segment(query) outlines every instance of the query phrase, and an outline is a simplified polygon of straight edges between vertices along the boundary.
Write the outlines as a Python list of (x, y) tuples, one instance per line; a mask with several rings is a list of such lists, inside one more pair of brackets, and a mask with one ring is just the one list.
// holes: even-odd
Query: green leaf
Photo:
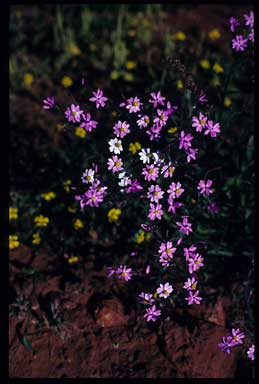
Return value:
[(23, 343), (26, 348), (31, 352), (33, 351), (33, 349), (31, 343), (27, 337), (27, 335), (24, 335), (23, 338)]

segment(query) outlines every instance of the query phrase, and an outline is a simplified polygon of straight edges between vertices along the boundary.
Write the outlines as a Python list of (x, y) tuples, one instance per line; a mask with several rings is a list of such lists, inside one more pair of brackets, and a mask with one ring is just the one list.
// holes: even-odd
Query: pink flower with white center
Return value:
[(143, 189), (143, 188), (137, 179), (136, 179), (132, 181), (131, 180), (129, 184), (130, 184), (126, 191), (128, 193), (133, 193), (138, 192)]
[(97, 127), (98, 122), (94, 120), (91, 120), (91, 116), (88, 112), (85, 116), (85, 114), (82, 115), (83, 122), (81, 122), (80, 127), (84, 128), (87, 132), (90, 132)]
[(202, 298), (198, 296), (199, 292), (199, 290), (195, 291), (194, 293), (190, 290), (187, 292), (189, 293), (189, 297), (185, 298), (185, 300), (188, 300), (188, 305), (195, 304), (200, 304), (200, 302), (202, 299)]
[(191, 223), (188, 222), (188, 218), (187, 216), (183, 216), (183, 220), (181, 224), (181, 222), (176, 222), (176, 224), (179, 228), (179, 231), (185, 233), (183, 234), (189, 235), (190, 232), (192, 232), (192, 227)]
[(244, 14), (245, 21), (245, 25), (250, 27), (253, 28), (254, 24), (254, 12), (252, 11), (251, 10), (249, 15)]
[(150, 122), (150, 118), (146, 115), (145, 115), (141, 117), (140, 116), (142, 115), (139, 115), (140, 119), (138, 121), (137, 119), (137, 124), (140, 128), (144, 128), (142, 127), (146, 128)]
[(175, 167), (173, 166), (171, 162), (167, 164), (162, 167), (161, 175), (162, 173), (164, 178), (168, 178), (169, 176), (171, 179), (175, 171)]
[(48, 97), (47, 99), (43, 100), (43, 102), (45, 105), (44, 104), (43, 109), (47, 109), (45, 110), (49, 109), (53, 108), (53, 107), (55, 103), (55, 98), (53, 97)]
[(191, 274), (196, 271), (198, 271), (203, 265), (204, 267), (203, 261), (203, 257), (201, 255), (197, 254), (192, 257), (188, 259), (188, 263), (189, 273)]
[(152, 294), (148, 293), (141, 292), (139, 295), (139, 297), (142, 301), (143, 304), (148, 305), (149, 305), (155, 302), (155, 300)]
[(150, 206), (149, 215), (148, 213), (148, 218), (153, 221), (153, 220), (157, 219), (161, 220), (163, 214), (162, 205), (159, 204), (155, 205), (151, 203)]
[(196, 128), (196, 132), (201, 132), (205, 127), (207, 120), (207, 116), (203, 115), (200, 111), (199, 115), (199, 119), (198, 117), (192, 117), (192, 123), (193, 121), (192, 127), (194, 127)]
[(117, 158), (119, 157), (116, 155), (114, 156), (111, 157), (113, 158), (109, 158), (107, 163), (108, 165), (108, 170), (111, 170), (113, 173), (121, 171), (123, 168), (123, 162), (121, 158)]
[(165, 97), (161, 96), (160, 90), (156, 95), (155, 92), (153, 92), (149, 95), (151, 95), (151, 99), (147, 100), (152, 104), (153, 104), (153, 108), (158, 106), (160, 103), (160, 105), (164, 105), (164, 103)]
[(147, 318), (147, 321), (156, 321), (158, 316), (162, 315), (161, 314), (161, 310), (157, 310), (156, 306), (154, 304), (153, 306), (147, 309), (146, 310), (146, 314), (145, 312), (144, 318)]
[(103, 107), (105, 106), (106, 102), (108, 99), (107, 97), (103, 96), (103, 91), (99, 89), (97, 89), (96, 93), (94, 90), (93, 93), (94, 97), (92, 97), (88, 100), (96, 103), (96, 108), (98, 109), (100, 106)]
[(208, 120), (210, 121), (207, 121), (205, 129), (206, 129), (204, 133), (206, 135), (210, 134), (211, 137), (216, 137), (218, 133), (222, 132), (220, 130), (220, 124), (218, 123), (214, 124), (212, 120)]
[(159, 186), (160, 185), (151, 185), (148, 190), (147, 197), (151, 200), (149, 201), (158, 203), (161, 198), (162, 200), (164, 193)]
[(128, 281), (132, 278), (132, 274), (133, 272), (131, 268), (127, 268), (127, 267), (125, 264), (123, 267), (121, 264), (119, 268), (117, 268), (116, 272), (118, 276), (119, 279), (123, 280)]
[(185, 148), (183, 149), (187, 150), (190, 146), (191, 148), (191, 141), (193, 138), (193, 136), (192, 135), (188, 133), (189, 134), (185, 134), (184, 131), (181, 131), (179, 139), (179, 149)]
[(114, 126), (113, 129), (116, 136), (121, 138), (125, 137), (128, 133), (130, 133), (129, 127), (130, 125), (125, 121), (123, 121), (123, 122), (119, 120)]
[(127, 100), (126, 110), (127, 108), (129, 111), (129, 113), (134, 113), (138, 112), (143, 104), (144, 103), (141, 103), (139, 98), (137, 97), (132, 97), (128, 99)]
[(197, 288), (197, 280), (193, 277), (189, 278), (188, 279), (184, 284), (183, 288), (187, 290), (196, 290)]
[(212, 191), (214, 190), (210, 189), (210, 188), (212, 184), (212, 180), (208, 179), (207, 181), (203, 180), (200, 180), (197, 188), (201, 194), (209, 195), (214, 192)]
[(157, 166), (156, 168), (154, 164), (150, 164), (152, 165), (148, 165), (143, 169), (142, 174), (143, 175), (144, 175), (145, 180), (150, 181), (155, 181), (157, 179), (159, 171), (159, 169)]
[(237, 51), (244, 51), (247, 46), (247, 41), (249, 40), (243, 37), (245, 36), (241, 35), (237, 35), (236, 37), (232, 39), (232, 48)]
[(109, 151), (115, 154), (120, 154), (121, 151), (123, 151), (122, 142), (117, 138), (113, 138), (115, 139), (111, 139), (108, 141), (109, 147)]
[(179, 202), (174, 202), (174, 200), (172, 196), (170, 194), (167, 200), (168, 204), (169, 204), (168, 208), (168, 212), (173, 212), (171, 213), (176, 214), (176, 209), (181, 207), (183, 204)]
[(68, 121), (71, 121), (75, 123), (81, 121), (81, 115), (83, 114), (83, 110), (81, 110), (79, 105), (75, 105), (73, 103), (70, 107), (69, 106), (65, 112), (65, 115)]
[(253, 362), (255, 358), (255, 345), (253, 344), (248, 350), (247, 352), (248, 358), (252, 360)]
[(177, 248), (173, 248), (173, 245), (171, 241), (169, 241), (165, 243), (161, 243), (160, 247), (158, 252), (160, 253), (162, 257), (166, 257), (168, 256), (172, 258), (174, 253), (175, 253), (176, 249)]
[(193, 245), (192, 245), (188, 248), (184, 248), (184, 255), (187, 262), (190, 259), (188, 258), (193, 258), (195, 256), (195, 252), (197, 249), (197, 247)]
[(243, 344), (243, 340), (242, 340), (245, 336), (245, 334), (238, 329), (232, 329), (232, 346), (237, 346), (235, 345)]
[(194, 148), (188, 148), (187, 152), (186, 150), (187, 157), (187, 161), (188, 163), (192, 160), (191, 159), (195, 160), (196, 158), (197, 152), (198, 154), (198, 149)]
[(158, 108), (157, 113), (157, 117), (153, 120), (155, 124), (156, 124), (161, 127), (165, 126), (168, 119), (168, 114), (163, 110), (159, 110)]
[(167, 191), (170, 196), (174, 199), (175, 197), (177, 198), (181, 196), (181, 195), (184, 191), (183, 187), (182, 189), (181, 187), (181, 183), (179, 182), (175, 183), (173, 181), (170, 185), (168, 190)]
[(166, 298), (173, 292), (173, 289), (171, 285), (168, 282), (164, 284), (160, 284), (160, 286), (156, 291), (159, 296), (159, 297)]

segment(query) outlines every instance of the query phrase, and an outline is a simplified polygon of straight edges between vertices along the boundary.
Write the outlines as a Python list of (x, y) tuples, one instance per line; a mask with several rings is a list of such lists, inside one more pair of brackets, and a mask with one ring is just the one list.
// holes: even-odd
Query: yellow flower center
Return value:
[(135, 107), (139, 105), (139, 102), (138, 101), (134, 101), (132, 104), (134, 105), (132, 106), (136, 106)]

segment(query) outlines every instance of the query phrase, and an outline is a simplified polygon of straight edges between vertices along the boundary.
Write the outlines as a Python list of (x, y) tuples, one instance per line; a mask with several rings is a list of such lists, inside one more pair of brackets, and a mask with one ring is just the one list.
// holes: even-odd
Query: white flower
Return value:
[(116, 138), (109, 140), (108, 145), (109, 143), (109, 151), (115, 154), (120, 154), (120, 153), (123, 149), (121, 140), (120, 140)]
[(154, 164), (158, 165), (159, 166), (163, 165), (164, 163), (164, 159), (158, 157), (160, 156), (156, 153), (152, 153), (152, 156), (154, 160)]
[(126, 174), (125, 170), (124, 172), (119, 173), (118, 177), (120, 180), (118, 184), (119, 186), (124, 187), (125, 187), (130, 184), (130, 178), (127, 176), (125, 176)]
[(94, 179), (94, 177), (95, 171), (91, 169), (86, 169), (81, 178), (82, 182), (85, 183), (93, 183)]
[(150, 163), (150, 159), (152, 155), (150, 152), (150, 148), (144, 148), (137, 154), (140, 156), (140, 160), (145, 164), (149, 164)]

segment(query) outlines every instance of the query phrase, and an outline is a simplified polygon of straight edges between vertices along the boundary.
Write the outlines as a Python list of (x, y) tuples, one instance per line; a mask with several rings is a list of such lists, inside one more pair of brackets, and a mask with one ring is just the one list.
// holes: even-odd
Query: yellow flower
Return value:
[(34, 79), (33, 75), (30, 73), (25, 73), (24, 75), (23, 82), (25, 86), (30, 86), (32, 83)]
[(84, 130), (82, 127), (76, 127), (75, 131), (75, 135), (78, 137), (83, 138), (85, 138), (86, 134), (85, 128)]
[(75, 213), (76, 212), (76, 208), (70, 207), (67, 208), (68, 212), (73, 213)]
[(110, 78), (113, 80), (117, 80), (118, 79), (120, 75), (118, 71), (114, 70), (113, 70), (110, 75)]
[(184, 86), (182, 80), (177, 80), (177, 87), (178, 89), (182, 89)]
[(81, 221), (83, 220), (77, 219), (73, 222), (73, 227), (77, 230), (82, 229), (84, 227), (84, 223)]
[(184, 32), (180, 31), (178, 32), (174, 35), (174, 39), (178, 40), (183, 41), (186, 39), (186, 36)]
[(138, 142), (134, 142), (136, 143), (130, 143), (129, 146), (129, 150), (134, 156), (141, 148), (141, 144)]
[(131, 73), (127, 72), (126, 71), (123, 75), (124, 80), (129, 82), (134, 81), (134, 75)]
[(178, 127), (171, 127), (173, 128), (169, 128), (167, 131), (167, 132), (172, 134), (176, 133), (178, 129), (176, 128)]
[(126, 63), (126, 67), (128, 70), (132, 70), (132, 69), (136, 68), (137, 64), (135, 61), (127, 61)]
[(211, 30), (208, 34), (209, 38), (214, 41), (215, 40), (219, 39), (221, 35), (219, 30), (218, 29), (215, 29)]
[(34, 218), (34, 224), (35, 222), (36, 226), (40, 226), (44, 227), (48, 225), (49, 221), (49, 218), (47, 217), (42, 216), (44, 215), (40, 215)]
[(70, 192), (70, 190), (71, 180), (67, 180), (63, 182), (64, 189), (66, 192)]
[(71, 45), (69, 48), (70, 53), (75, 56), (80, 55), (81, 53), (81, 52), (78, 46), (74, 45)]
[(68, 257), (68, 262), (69, 264), (73, 264), (79, 261), (79, 258), (77, 256), (73, 256), (69, 258)]
[(210, 62), (206, 59), (204, 59), (200, 61), (200, 66), (204, 69), (209, 69), (210, 67)]
[(61, 80), (61, 84), (65, 87), (70, 87), (73, 83), (72, 79), (68, 76), (64, 76)]
[(18, 208), (10, 207), (9, 208), (9, 220), (14, 220), (18, 218)]
[(140, 229), (142, 230), (138, 231), (135, 237), (135, 242), (138, 244), (140, 244), (145, 241), (145, 234), (144, 230)]
[(119, 218), (119, 217), (121, 214), (121, 209), (119, 209), (113, 208), (109, 210), (107, 215), (109, 223), (110, 222), (116, 222)]
[(41, 240), (41, 238), (39, 232), (38, 232), (34, 234), (33, 235), (32, 244), (36, 244), (34, 245), (40, 244)]
[(225, 97), (224, 100), (224, 106), (226, 107), (230, 107), (232, 105), (232, 101), (229, 97)]
[(216, 63), (212, 66), (214, 67), (212, 68), (217, 74), (225, 72), (224, 71), (224, 70), (222, 66), (220, 64)]
[(57, 195), (53, 192), (47, 192), (42, 194), (41, 193), (41, 197), (45, 200), (48, 201), (54, 199), (56, 196)]
[(16, 235), (9, 235), (9, 249), (12, 250), (20, 246), (18, 245), (20, 244), (18, 238), (18, 236)]

